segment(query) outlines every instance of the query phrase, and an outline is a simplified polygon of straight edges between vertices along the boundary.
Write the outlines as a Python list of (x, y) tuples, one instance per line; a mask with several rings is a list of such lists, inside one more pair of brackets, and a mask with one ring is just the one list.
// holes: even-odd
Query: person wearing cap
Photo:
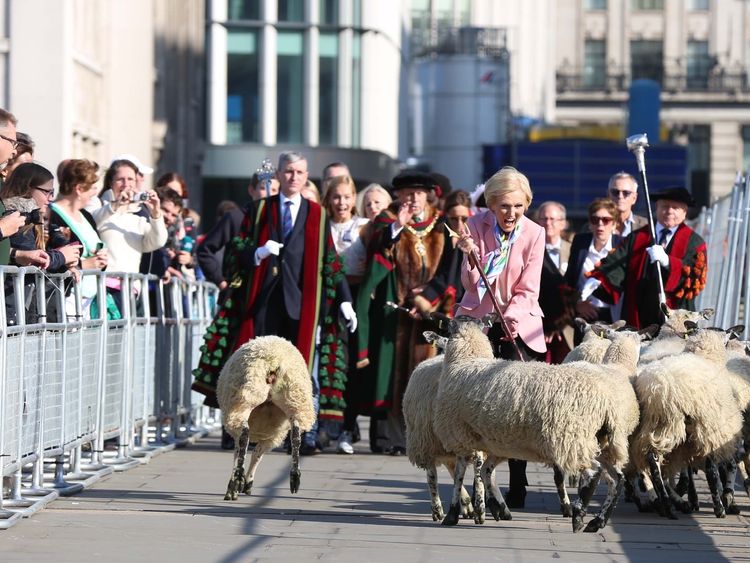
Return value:
[[(350, 291), (332, 239), (329, 220), (320, 205), (300, 196), (308, 176), (308, 160), (298, 152), (281, 153), (276, 174), (280, 184), (280, 194), (260, 200), (242, 225), (238, 234), (225, 250), (226, 277), (229, 282), (227, 297), (221, 303), (213, 323), (205, 336), (206, 344), (194, 375), (193, 389), (205, 395), (205, 405), (217, 407), (216, 386), (223, 364), (238, 347), (256, 336), (273, 335), (282, 337), (296, 344), (320, 390), (320, 413), (330, 419), (343, 420), (343, 402), (340, 394), (346, 383), (346, 375), (338, 365), (336, 336), (339, 321), (353, 333), (357, 325)], [(316, 452), (316, 431), (305, 432), (300, 453), (309, 454)], [(320, 350), (320, 379), (313, 372), (317, 339), (326, 344)]]
[[(431, 175), (409, 169), (393, 178), (393, 190), (396, 200), (373, 220), (368, 252), (371, 258), (360, 288), (357, 303), (358, 317), (361, 321), (358, 342), (357, 368), (362, 369), (363, 391), (360, 409), (375, 414), (388, 413), (388, 437), (393, 455), (405, 454), (404, 423), (401, 402), (410, 374), (418, 363), (436, 354), (434, 348), (424, 340), (423, 331), (436, 329), (433, 322), (424, 319), (415, 302), (435, 275), (447, 252), (453, 250), (437, 207), (437, 187)], [(438, 310), (443, 313), (450, 313), (449, 305)], [(389, 301), (402, 308), (397, 310), (387, 305)]]
[(705, 286), (707, 271), (707, 249), (705, 241), (685, 223), (688, 208), (695, 205), (694, 199), (684, 187), (672, 187), (663, 191), (651, 194), (651, 200), (655, 201), (655, 218), (656, 244), (652, 238), (649, 226), (632, 232), (614, 252), (605, 257), (590, 274), (589, 285), (598, 285), (592, 295), (606, 302), (617, 303), (621, 298), (623, 302), (622, 317), (631, 325), (639, 328), (664, 322), (659, 305), (659, 288), (656, 267), (660, 268), (666, 296), (666, 305), (673, 309), (695, 310), (695, 299)]
[(110, 164), (110, 166), (117, 161), (125, 160), (131, 162), (135, 165), (137, 170), (136, 177), (136, 191), (143, 191), (144, 189), (145, 176), (153, 174), (154, 170), (153, 168), (144, 164), (135, 155), (127, 153), (119, 155), (113, 158)]

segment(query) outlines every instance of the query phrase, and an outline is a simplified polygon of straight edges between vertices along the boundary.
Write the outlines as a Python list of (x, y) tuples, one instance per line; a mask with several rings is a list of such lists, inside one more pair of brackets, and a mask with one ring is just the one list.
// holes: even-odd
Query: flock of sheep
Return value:
[[(449, 322), (449, 337), (425, 333), (445, 353), (420, 364), (413, 372), (403, 400), (409, 461), (426, 471), (433, 519), (454, 526), (462, 515), (483, 524), (487, 508), (496, 520), (512, 518), (496, 480), (494, 468), (509, 458), (539, 462), (552, 467), (563, 515), (572, 517), (574, 532), (583, 529), (587, 507), (602, 477), (609, 487), (598, 514), (585, 525), (585, 532), (604, 528), (622, 492), (642, 510), (656, 510), (663, 516), (675, 518), (674, 507), (686, 513), (699, 509), (692, 470), (705, 470), (716, 517), (739, 512), (734, 499), (734, 482), (739, 468), (750, 495), (749, 460), (743, 445), (750, 439), (750, 361), (745, 344), (732, 339), (742, 327), (725, 330), (698, 327), (697, 321), (711, 317), (710, 309), (699, 313), (664, 310), (667, 318), (656, 339), (649, 340), (651, 331), (634, 332), (617, 326), (587, 325), (585, 338), (560, 365), (495, 359), (485, 332), (490, 320), (456, 319)], [(293, 494), (300, 488), (299, 450), (301, 433), (313, 427), (315, 416), (310, 378), (304, 360), (291, 342), (270, 336), (253, 339), (237, 350), (224, 367), (216, 389), (225, 428), (236, 440), (234, 463), (225, 498), (234, 501), (241, 491), (250, 495), (254, 474), (264, 453), (279, 445), (291, 429), (292, 465), (289, 488)], [(443, 464), (455, 480), (448, 514), (443, 510), (437, 487), (437, 468)], [(567, 475), (578, 479), (578, 497), (572, 504), (565, 487)], [(472, 497), (463, 487), (465, 470), (471, 463), (474, 473)], [(249, 442), (256, 443), (247, 472), (243, 466)], [(642, 487), (648, 498), (640, 497)]]

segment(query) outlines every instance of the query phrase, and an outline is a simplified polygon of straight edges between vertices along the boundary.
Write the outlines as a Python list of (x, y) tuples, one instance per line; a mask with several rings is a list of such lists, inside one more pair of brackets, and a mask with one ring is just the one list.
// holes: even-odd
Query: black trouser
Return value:
[(285, 338), (296, 346), (299, 328), (299, 320), (291, 319), (286, 309), (282, 287), (279, 282), (273, 289), (267, 299), (265, 305), (260, 313), (256, 318), (256, 336), (273, 335)]
[[(505, 359), (519, 361), (518, 353), (512, 342), (504, 338), (505, 336), (500, 324), (495, 324), (489, 331), (488, 336), (495, 349), (496, 356)], [(508, 463), (510, 472), (509, 487), (510, 491), (525, 490), (525, 486), (529, 484), (526, 477), (526, 471), (527, 461), (514, 459), (509, 459)], [(526, 345), (520, 337), (516, 337), (515, 341), (524, 361), (544, 361), (544, 354), (535, 351)]]

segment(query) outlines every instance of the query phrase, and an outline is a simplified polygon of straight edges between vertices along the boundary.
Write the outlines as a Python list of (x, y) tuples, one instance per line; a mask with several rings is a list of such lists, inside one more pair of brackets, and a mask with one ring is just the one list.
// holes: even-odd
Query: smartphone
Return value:
[(97, 252), (103, 249), (104, 247), (104, 243), (100, 241), (100, 242), (97, 243), (95, 247), (95, 252)]

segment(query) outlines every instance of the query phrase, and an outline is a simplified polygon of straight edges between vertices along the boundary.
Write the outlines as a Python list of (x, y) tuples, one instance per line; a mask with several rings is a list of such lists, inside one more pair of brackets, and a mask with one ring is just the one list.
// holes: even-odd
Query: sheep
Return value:
[(662, 478), (662, 470), (679, 470), (695, 462), (704, 461), (716, 517), (725, 517), (725, 511), (718, 489), (719, 478), (716, 462), (732, 459), (741, 430), (742, 422), (740, 411), (723, 367), (726, 361), (725, 336), (715, 331), (702, 329), (687, 338), (685, 352), (649, 363), (642, 367), (635, 382), (635, 388), (641, 408), (641, 424), (632, 439), (630, 456), (637, 470), (645, 473), (648, 468), (655, 488), (661, 514), (675, 518), (671, 508), (670, 498), (686, 513), (691, 510), (696, 501), (685, 503), (672, 489), (668, 491)]
[[(595, 531), (604, 526), (614, 507), (623, 483), (622, 468), (628, 460), (627, 431), (619, 426), (618, 399), (611, 391), (612, 384), (601, 376), (601, 366), (586, 362), (552, 365), (536, 362), (521, 362), (471, 358), (465, 354), (467, 341), (482, 333), (474, 324), (453, 322), (448, 342), (433, 415), (433, 426), (446, 450), (458, 455), (452, 502), (443, 524), (452, 525), (458, 522), (460, 488), (467, 461), (475, 450), (483, 451), (499, 460), (515, 458), (546, 463), (568, 473), (587, 472), (582, 476), (578, 499), (573, 508), (573, 531), (583, 528), (583, 516), (602, 471), (606, 470), (612, 478), (607, 498), (599, 514), (586, 527), (586, 531)], [(638, 336), (620, 337), (616, 342), (619, 360), (629, 363), (627, 369), (634, 372), (638, 357)], [(499, 490), (493, 482), (491, 491), (503, 509), (508, 510)]]
[[(315, 422), (315, 415), (311, 380), (306, 363), (298, 349), (286, 339), (275, 336), (262, 336), (248, 341), (234, 352), (223, 368), (217, 386), (217, 396), (225, 429), (235, 440), (236, 445), (232, 472), (224, 499), (236, 500), (240, 491), (250, 495), (256, 469), (264, 453), (281, 444), (291, 425), (292, 467), (290, 471), (290, 490), (293, 494), (299, 491), (301, 473), (299, 465), (300, 432), (310, 430)], [(246, 450), (250, 441), (256, 442), (247, 472), (243, 474)]]
[(587, 361), (593, 363), (601, 363), (606, 352), (610, 344), (610, 340), (604, 337), (602, 331), (607, 328), (618, 329), (625, 327), (625, 321), (618, 321), (609, 325), (597, 322), (597, 323), (590, 324), (582, 318), (576, 318), (575, 323), (584, 336), (582, 342), (567, 354), (562, 363), (569, 363), (577, 361)]
[(686, 335), (685, 322), (697, 322), (702, 319), (708, 319), (714, 314), (714, 310), (709, 308), (696, 312), (680, 309), (671, 310), (665, 304), (661, 306), (666, 320), (659, 330), (658, 338), (652, 341), (650, 345), (644, 347), (641, 353), (640, 363), (645, 364), (670, 356), (682, 353), (685, 349)]

